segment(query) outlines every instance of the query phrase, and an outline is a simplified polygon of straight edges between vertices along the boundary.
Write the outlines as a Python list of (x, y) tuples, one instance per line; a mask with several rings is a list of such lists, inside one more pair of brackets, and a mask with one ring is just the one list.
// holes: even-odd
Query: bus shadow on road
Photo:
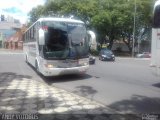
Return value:
[(41, 77), (43, 81), (50, 85), (52, 83), (64, 82), (75, 81), (82, 80), (86, 80), (93, 77), (95, 78), (99, 78), (101, 77), (92, 76), (86, 73), (80, 74), (70, 74), (64, 75), (54, 76), (46, 77), (39, 73), (37, 73), (36, 69), (30, 64), (28, 64), (35, 72), (36, 73)]
[(72, 74), (68, 75), (64, 75), (49, 77), (45, 77), (41, 75), (40, 75), (43, 80), (47, 83), (49, 84), (53, 83), (66, 82), (72, 81), (85, 80), (89, 80), (87, 79), (92, 78), (92, 76), (88, 74)]
[(157, 84), (153, 84), (154, 87), (160, 88), (160, 83), (155, 83)]
[(81, 96), (86, 97), (92, 100), (94, 100), (94, 97), (95, 95), (98, 91), (94, 89), (94, 88), (90, 86), (83, 85), (81, 86), (77, 86), (75, 90), (75, 91), (72, 92)]

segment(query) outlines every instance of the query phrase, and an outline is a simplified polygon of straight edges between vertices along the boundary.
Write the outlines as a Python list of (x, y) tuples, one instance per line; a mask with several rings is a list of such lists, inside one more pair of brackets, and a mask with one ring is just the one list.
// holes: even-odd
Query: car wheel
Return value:
[(115, 58), (113, 58), (113, 62), (115, 62)]
[(93, 59), (92, 64), (95, 64), (95, 60), (94, 61)]
[(101, 56), (101, 61), (103, 61), (103, 58)]

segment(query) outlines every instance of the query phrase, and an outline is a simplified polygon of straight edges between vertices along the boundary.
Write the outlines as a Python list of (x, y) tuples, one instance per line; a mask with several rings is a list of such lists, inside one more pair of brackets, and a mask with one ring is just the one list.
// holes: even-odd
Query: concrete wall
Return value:
[(118, 47), (120, 47), (122, 51), (126, 52), (130, 51), (129, 50), (126, 44), (122, 43), (114, 43), (112, 47), (113, 52), (114, 51), (117, 50)]

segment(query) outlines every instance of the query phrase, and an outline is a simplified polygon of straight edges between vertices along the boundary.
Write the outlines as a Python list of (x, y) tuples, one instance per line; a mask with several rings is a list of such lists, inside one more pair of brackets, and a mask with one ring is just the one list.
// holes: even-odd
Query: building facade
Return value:
[(14, 50), (19, 49), (23, 49), (23, 35), (26, 29), (26, 26), (21, 27), (23, 28), (18, 29), (16, 33), (12, 35), (8, 38), (6, 40), (4, 44), (4, 47), (7, 49), (13, 49)]
[(4, 48), (6, 46), (4, 45), (6, 40), (16, 33), (18, 29), (19, 30), (22, 26), (23, 25), (19, 22), (17, 22), (19, 21), (10, 17), (6, 18), (5, 17), (4, 15), (1, 15), (0, 26), (0, 48)]

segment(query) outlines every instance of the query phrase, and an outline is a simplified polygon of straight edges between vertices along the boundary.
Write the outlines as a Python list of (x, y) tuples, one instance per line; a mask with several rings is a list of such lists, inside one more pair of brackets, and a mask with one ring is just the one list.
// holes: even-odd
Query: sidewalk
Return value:
[[(39, 115), (38, 118), (39, 120), (43, 119), (47, 120), (55, 118), (55, 120), (60, 119), (65, 119), (72, 120), (71, 118), (75, 119), (79, 119), (83, 120), (88, 115), (93, 115), (94, 117), (103, 117), (99, 115), (105, 114), (114, 113), (113, 112), (105, 107), (105, 106), (98, 103), (66, 91), (55, 87), (52, 87), (44, 83), (43, 83), (33, 80), (28, 76), (17, 75), (13, 73), (1, 73), (0, 80), (0, 117), (4, 117), (0, 119), (4, 119), (6, 118), (2, 115), (4, 114), (35, 114)], [(105, 120), (108, 115), (107, 116), (103, 116), (104, 120)], [(96, 119), (99, 120), (98, 118)]]
[(23, 53), (23, 50), (19, 50), (7, 49), (0, 48), (0, 54), (3, 53)]

